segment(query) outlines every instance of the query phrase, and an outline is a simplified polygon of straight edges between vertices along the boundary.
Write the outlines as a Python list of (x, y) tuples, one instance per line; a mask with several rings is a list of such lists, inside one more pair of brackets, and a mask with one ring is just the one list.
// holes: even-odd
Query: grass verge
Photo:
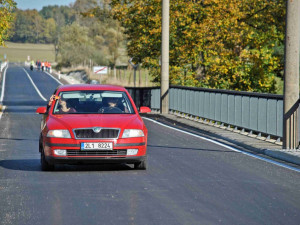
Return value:
[(55, 53), (54, 46), (51, 44), (37, 44), (21, 43), (5, 42), (6, 46), (4, 47), (0, 46), (0, 60), (4, 62), (4, 54), (10, 62), (22, 62), (27, 61), (29, 55), (30, 60), (35, 60), (33, 61), (40, 60), (45, 61), (54, 62), (55, 58)]
[[(121, 86), (133, 87), (134, 85), (134, 71), (129, 69), (125, 70), (117, 70), (116, 72), (116, 76), (114, 76), (113, 71), (110, 71), (110, 73), (106, 75), (104, 75), (94, 74), (88, 67), (78, 66), (80, 67), (68, 68), (62, 68), (61, 72), (65, 74), (66, 74), (73, 71), (85, 71), (85, 72), (88, 76), (89, 80), (94, 80), (101, 81), (102, 84), (120, 85)], [(136, 87), (149, 87), (156, 86), (155, 84), (151, 82), (151, 76), (150, 76), (148, 71), (143, 69), (140, 71), (136, 71)]]

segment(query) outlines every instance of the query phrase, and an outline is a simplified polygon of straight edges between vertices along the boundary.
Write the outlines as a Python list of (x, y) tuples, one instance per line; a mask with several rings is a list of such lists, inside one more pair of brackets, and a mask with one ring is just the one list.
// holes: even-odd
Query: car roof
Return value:
[(63, 85), (59, 86), (58, 90), (59, 92), (64, 91), (72, 91), (89, 90), (99, 90), (116, 91), (126, 91), (126, 89), (124, 87), (115, 85), (104, 85), (96, 84), (98, 85), (84, 84), (75, 84), (71, 85)]

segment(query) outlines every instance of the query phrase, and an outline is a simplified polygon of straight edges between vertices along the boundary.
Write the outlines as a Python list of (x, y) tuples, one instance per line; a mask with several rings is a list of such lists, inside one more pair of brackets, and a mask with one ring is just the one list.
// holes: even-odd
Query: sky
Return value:
[(75, 0), (15, 0), (15, 1), (17, 4), (17, 8), (24, 10), (27, 9), (37, 9), (38, 11), (42, 9), (44, 6), (53, 5), (68, 5), (75, 2)]

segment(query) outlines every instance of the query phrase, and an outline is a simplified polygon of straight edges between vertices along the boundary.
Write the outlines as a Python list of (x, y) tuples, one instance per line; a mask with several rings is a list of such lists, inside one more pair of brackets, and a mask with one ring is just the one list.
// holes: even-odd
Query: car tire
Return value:
[(41, 151), (41, 167), (42, 171), (53, 171), (54, 169), (54, 165), (49, 164), (46, 160), (45, 158), (44, 151)]
[(142, 161), (137, 163), (134, 163), (134, 169), (142, 170), (146, 170), (147, 168), (147, 160), (146, 159)]

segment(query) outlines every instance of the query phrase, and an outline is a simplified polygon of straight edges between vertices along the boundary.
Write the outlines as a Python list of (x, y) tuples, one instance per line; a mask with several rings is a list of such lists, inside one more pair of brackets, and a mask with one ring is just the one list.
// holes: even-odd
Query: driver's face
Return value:
[(112, 107), (116, 107), (117, 103), (117, 100), (115, 99), (110, 99), (108, 103), (109, 106)]

